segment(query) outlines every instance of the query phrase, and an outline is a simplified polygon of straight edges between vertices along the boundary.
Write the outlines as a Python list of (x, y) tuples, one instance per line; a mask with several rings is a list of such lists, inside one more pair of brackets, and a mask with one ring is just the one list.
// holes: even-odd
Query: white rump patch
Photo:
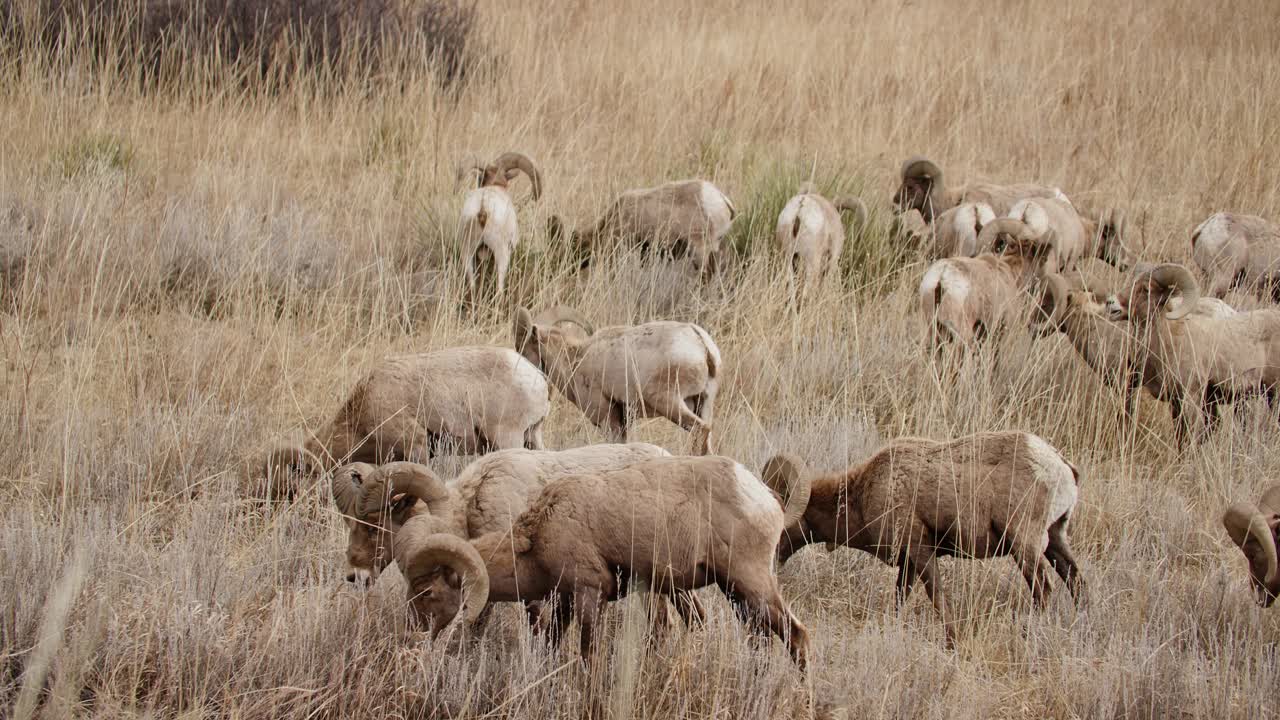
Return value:
[(710, 183), (703, 181), (700, 185), (700, 201), (704, 212), (717, 236), (724, 234), (728, 229), (732, 221), (733, 211), (732, 204), (720, 190)]
[(1219, 212), (1212, 215), (1195, 228), (1193, 235), (1197, 237), (1196, 248), (1197, 253), (1204, 252), (1215, 254), (1226, 244), (1230, 235), (1230, 224), (1226, 213)]
[(1043, 207), (1033, 199), (1024, 199), (1015, 204), (1008, 217), (1018, 219), (1028, 225), (1037, 237), (1043, 236), (1050, 228), (1049, 217)]
[(1027, 459), (1031, 465), (1036, 481), (1048, 490), (1048, 522), (1055, 522), (1074, 507), (1078, 499), (1078, 488), (1071, 468), (1056, 449), (1041, 437), (1028, 433), (1026, 440)]
[(776, 526), (780, 532), (784, 516), (784, 513), (779, 501), (764, 483), (742, 465), (735, 462), (735, 470), (741, 506), (748, 517), (757, 518), (761, 524), (768, 524)]
[(933, 264), (926, 273), (920, 288), (921, 293), (933, 293), (938, 286), (942, 287), (944, 294), (951, 297), (960, 302), (964, 302), (971, 291), (972, 287), (971, 281), (967, 274), (953, 263), (943, 260)]

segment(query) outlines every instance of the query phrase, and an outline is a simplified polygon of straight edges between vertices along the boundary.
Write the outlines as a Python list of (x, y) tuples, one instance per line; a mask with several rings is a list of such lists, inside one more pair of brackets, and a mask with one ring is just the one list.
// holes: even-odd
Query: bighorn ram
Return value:
[[(859, 227), (865, 224), (867, 213), (866, 206), (860, 199), (848, 197), (837, 198), (834, 203), (818, 193), (811, 183), (805, 183), (798, 194), (789, 200), (780, 213), (775, 232), (776, 242), (791, 266), (791, 283), (793, 300), (799, 302), (799, 294), (807, 293), (828, 275), (838, 271), (839, 260), (845, 241), (845, 229), (840, 214), (843, 210), (852, 212)], [(797, 286), (803, 287), (802, 293), (797, 293)]]
[(473, 297), (476, 290), (477, 268), (491, 259), (494, 265), (497, 295), (504, 294), (506, 274), (519, 239), (516, 209), (509, 193), (508, 184), (521, 171), (531, 180), (533, 200), (539, 199), (542, 191), (542, 179), (533, 162), (525, 155), (508, 151), (487, 165), (475, 164), (464, 169), (463, 174), (478, 173), (478, 187), (469, 191), (464, 200), (459, 223), (458, 238), (469, 288)]
[[(704, 276), (715, 272), (721, 253), (722, 239), (727, 234), (737, 211), (725, 193), (711, 183), (703, 180), (672, 181), (656, 187), (629, 190), (618, 196), (592, 228), (571, 232), (571, 245), (586, 253), (585, 266), (595, 254), (609, 251), (615, 241), (670, 254), (676, 257), (689, 253)], [(548, 233), (551, 238), (563, 237), (565, 225), (559, 216), (549, 218)]]
[(901, 171), (901, 183), (892, 200), (900, 213), (913, 208), (919, 210), (926, 221), (932, 223), (937, 216), (963, 202), (981, 202), (991, 206), (997, 215), (1007, 213), (1018, 200), (1031, 197), (1038, 197), (1066, 199), (1059, 189), (1033, 184), (998, 185), (977, 182), (955, 189), (947, 189), (944, 184), (942, 171), (936, 164), (926, 158), (917, 156), (906, 160)]
[(1248, 561), (1251, 581), (1258, 603), (1264, 607), (1270, 607), (1280, 593), (1280, 573), (1277, 568), (1277, 543), (1280, 538), (1280, 484), (1272, 484), (1263, 495), (1256, 506), (1246, 502), (1239, 502), (1228, 507), (1223, 516), (1222, 522), (1233, 542), (1241, 549)]
[[(668, 321), (656, 321), (634, 326), (607, 327), (597, 331), (577, 313), (566, 308), (553, 308), (534, 318), (522, 307), (514, 317), (515, 348), (535, 366), (545, 372), (553, 384), (598, 427), (610, 434), (614, 442), (627, 442), (630, 417), (664, 417), (693, 434), (693, 453), (711, 454), (710, 436), (721, 367), (720, 351), (707, 332), (696, 324)], [(567, 322), (578, 325), (581, 330), (563, 326)]]
[(1031, 307), (1026, 292), (1036, 281), (1052, 249), (1052, 232), (1046, 239), (1035, 236), (1027, 225), (1019, 221), (1005, 218), (992, 221), (984, 227), (978, 238), (979, 245), (996, 250), (972, 258), (956, 257), (936, 261), (927, 269), (920, 286), (918, 296), (922, 312), (926, 321), (930, 347), (935, 353), (940, 351), (945, 341), (949, 340), (968, 345), (1002, 329), (1011, 314), (1023, 314)]
[(498, 347), (466, 346), (420, 354), (388, 357), (373, 367), (357, 384), (334, 418), (300, 447), (279, 448), (271, 453), (261, 471), (271, 497), (292, 497), (301, 477), (314, 476), (338, 462), (378, 463), (398, 459), (423, 460), (450, 448), (462, 454), (484, 453), (494, 449), (525, 447), (542, 450), (542, 423), (550, 408), (550, 391), (544, 374), (513, 350)]
[[(1178, 264), (1163, 264), (1134, 278), (1129, 288), (1111, 304), (1111, 319), (1126, 322), (1137, 341), (1134, 345), (1144, 368), (1144, 385), (1160, 398), (1169, 400), (1179, 448), (1184, 448), (1197, 415), (1204, 422), (1203, 433), (1216, 428), (1219, 404), (1261, 394), (1272, 404), (1280, 377), (1280, 310), (1238, 311), (1224, 317), (1208, 317), (1195, 313), (1200, 301), (1199, 287), (1190, 272)], [(1180, 293), (1182, 303), (1171, 310), (1170, 299)]]
[[(1063, 333), (1087, 365), (1099, 375), (1104, 383), (1123, 394), (1125, 419), (1131, 419), (1136, 411), (1140, 387), (1144, 386), (1148, 375), (1155, 377), (1155, 373), (1146, 369), (1149, 359), (1139, 351), (1127, 327), (1110, 319), (1109, 303), (1103, 294), (1083, 289), (1073, 289), (1064, 277), (1055, 274), (1045, 276), (1042, 286), (1041, 314), (1047, 321), (1034, 326), (1035, 334), (1041, 337), (1057, 331)], [(1210, 298), (1200, 298), (1193, 313), (1205, 317), (1225, 317), (1236, 312), (1223, 302)], [(1154, 382), (1147, 386), (1152, 395), (1160, 399), (1163, 389)], [(1171, 300), (1170, 308), (1181, 303), (1181, 298)]]
[(1067, 526), (1078, 498), (1079, 473), (1055, 448), (1038, 436), (1022, 432), (988, 432), (945, 442), (914, 438), (897, 440), (864, 462), (845, 471), (809, 478), (801, 460), (784, 454), (770, 459), (763, 473), (764, 481), (790, 505), (792, 496), (808, 497), (807, 508), (798, 522), (788, 525), (778, 549), (781, 563), (809, 543), (834, 543), (868, 552), (888, 564), (898, 566), (897, 603), (901, 606), (919, 578), (943, 619), (949, 645), (954, 641), (953, 621), (939, 583), (936, 557), (952, 555), (980, 559), (1010, 554), (1022, 570), (1037, 606), (1044, 606), (1050, 591), (1046, 568), (1051, 565), (1068, 586), (1077, 604), (1083, 597), (1083, 581), (1068, 543)]
[(419, 620), (440, 630), (461, 611), (470, 622), (492, 601), (544, 601), (559, 598), (555, 638), (570, 619), (567, 608), (580, 620), (582, 655), (589, 655), (603, 602), (625, 596), (630, 578), (647, 582), (653, 591), (670, 596), (679, 591), (689, 592), (714, 583), (729, 597), (742, 620), (756, 628), (764, 625), (787, 643), (794, 661), (804, 668), (808, 633), (785, 606), (772, 565), (784, 527), (799, 520), (805, 504), (802, 493), (793, 494), (785, 511), (761, 481), (739, 464), (725, 457), (673, 457), (648, 460), (622, 470), (557, 479), (546, 486), (508, 532), (492, 532), (468, 542), (437, 528), (425, 517), (413, 517), (394, 538), (395, 556), (407, 579), (412, 607)]
[(1209, 295), (1221, 298), (1232, 287), (1243, 287), (1262, 297), (1280, 302), (1280, 227), (1256, 216), (1221, 212), (1210, 216), (1194, 230), (1191, 240), (1193, 259), (1205, 275)]

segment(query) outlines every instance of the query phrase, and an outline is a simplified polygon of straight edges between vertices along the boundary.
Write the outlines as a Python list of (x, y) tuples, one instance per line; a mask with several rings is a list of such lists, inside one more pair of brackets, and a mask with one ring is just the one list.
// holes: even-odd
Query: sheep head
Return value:
[(526, 155), (514, 152), (508, 152), (501, 155), (491, 163), (484, 165), (476, 163), (464, 167), (460, 175), (475, 172), (478, 178), (477, 187), (498, 187), (507, 188), (517, 174), (523, 172), (532, 184), (532, 195), (535, 200), (540, 198), (542, 191), (542, 179), (536, 166)]
[(1068, 317), (1077, 312), (1090, 313), (1102, 319), (1106, 317), (1106, 299), (1098, 294), (1089, 290), (1073, 289), (1064, 277), (1056, 273), (1048, 273), (1043, 278), (1038, 297), (1039, 303), (1039, 320), (1033, 323), (1033, 331), (1035, 335), (1041, 337), (1064, 330)]
[(324, 468), (324, 463), (312, 452), (303, 446), (274, 447), (257, 468), (251, 466), (245, 468), (244, 476), (246, 480), (244, 492), (251, 497), (269, 500), (287, 500), (296, 496), (304, 479), (314, 476)]
[(902, 213), (912, 209), (918, 210), (927, 222), (932, 222), (936, 213), (946, 209), (942, 207), (943, 177), (942, 171), (936, 164), (924, 157), (916, 156), (907, 160), (902, 167), (900, 185), (893, 197), (893, 202), (898, 212)]
[(363, 497), (365, 480), (375, 473), (377, 467), (364, 463), (352, 463), (341, 467), (334, 471), (331, 478), (331, 489), (335, 505), (344, 517), (349, 529), (347, 551), (347, 560), (352, 569), (346, 578), (350, 583), (370, 578), (374, 575), (375, 559), (379, 553), (379, 545), (389, 541), (389, 536), (384, 536), (377, 525), (361, 521), (357, 517)]
[[(784, 529), (777, 548), (779, 561), (783, 562), (798, 550), (811, 542), (811, 530), (805, 519), (811, 492), (811, 483), (807, 469), (803, 461), (794, 455), (780, 454), (769, 459), (765, 464), (761, 474), (763, 480), (784, 508)], [(828, 544), (828, 550), (833, 548)]]
[(1170, 299), (1176, 294), (1181, 296), (1181, 305), (1164, 313), (1169, 320), (1180, 320), (1193, 312), (1200, 298), (1200, 291), (1194, 276), (1184, 267), (1177, 264), (1167, 263), (1156, 266), (1148, 271), (1135, 275), (1128, 288), (1109, 303), (1110, 318), (1117, 321), (1135, 321), (1147, 323), (1157, 318), (1159, 313), (1165, 310)]
[[(391, 560), (386, 550), (390, 547), (391, 535), (396, 534), (410, 519), (411, 511), (420, 500), (425, 504), (427, 512), (424, 516), (441, 532), (447, 531), (453, 517), (454, 496), (445, 483), (424, 465), (407, 462), (392, 462), (379, 467), (363, 479), (363, 491), (355, 508), (354, 517), (370, 537), (368, 543), (373, 547), (371, 569), (374, 578)], [(358, 528), (352, 528), (354, 537)]]
[(465, 622), (474, 622), (487, 603), (489, 591), (489, 577), (484, 561), (470, 542), (451, 534), (438, 532), (425, 517), (419, 516), (410, 520), (395, 537), (395, 557), (404, 575), (408, 588), (408, 599), (417, 620), (437, 634), (453, 620), (462, 608), (466, 607)]
[(518, 308), (513, 321), (513, 337), (516, 351), (545, 373), (550, 374), (552, 364), (568, 346), (576, 347), (585, 343), (595, 331), (590, 322), (571, 308), (555, 306), (533, 317), (526, 308)]
[(1257, 506), (1244, 502), (1235, 503), (1226, 509), (1221, 521), (1232, 540), (1242, 551), (1249, 563), (1251, 581), (1258, 603), (1264, 607), (1269, 607), (1280, 593), (1280, 573), (1277, 569), (1276, 531), (1280, 523), (1280, 484), (1275, 484), (1265, 494)]

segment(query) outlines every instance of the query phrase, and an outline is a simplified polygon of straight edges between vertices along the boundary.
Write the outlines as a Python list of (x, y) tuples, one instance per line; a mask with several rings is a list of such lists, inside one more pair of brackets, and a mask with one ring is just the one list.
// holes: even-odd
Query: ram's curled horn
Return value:
[(811, 488), (810, 482), (804, 462), (796, 456), (788, 454), (780, 454), (771, 458), (766, 462), (762, 471), (762, 479), (778, 498), (784, 509), (784, 527), (791, 527), (802, 519), (808, 507)]
[(394, 554), (407, 582), (411, 596), (416, 593), (420, 582), (443, 567), (451, 568), (462, 580), (464, 596), (465, 622), (470, 623), (475, 621), (488, 602), (489, 578), (483, 559), (470, 543), (452, 534), (431, 532), (430, 523), (421, 523), (416, 516), (403, 527), (394, 539)]
[(535, 325), (554, 325), (563, 322), (568, 322), (578, 325), (589, 335), (593, 335), (595, 331), (594, 326), (580, 313), (573, 309), (566, 306), (554, 306), (543, 311), (532, 320)]
[(855, 220), (855, 229), (865, 226), (868, 216), (868, 210), (865, 203), (859, 198), (851, 196), (841, 196), (836, 198), (833, 204), (839, 211), (843, 212), (847, 211), (853, 213)]
[(921, 177), (930, 179), (935, 183), (941, 184), (942, 174), (941, 169), (932, 161), (922, 156), (914, 156), (905, 161), (903, 165), (901, 174), (903, 179)]
[(1012, 218), (998, 218), (984, 226), (979, 233), (977, 243), (979, 250), (994, 250), (996, 242), (1001, 233), (1011, 235), (1016, 242), (1032, 238), (1030, 227), (1020, 220)]
[(522, 153), (512, 152), (505, 152), (494, 161), (494, 165), (502, 175), (506, 175), (514, 169), (522, 171), (530, 180), (532, 184), (532, 195), (535, 200), (540, 198), (542, 191), (542, 180), (538, 170), (530, 158)]
[(343, 515), (355, 517), (357, 513), (363, 496), (364, 480), (373, 475), (376, 470), (375, 466), (364, 463), (351, 463), (338, 468), (332, 473), (331, 482), (332, 495), (336, 506)]
[(1274, 537), (1264, 515), (1255, 507), (1247, 503), (1239, 502), (1228, 507), (1223, 516), (1222, 522), (1233, 542), (1243, 550), (1248, 539), (1252, 537), (1266, 555), (1266, 571), (1265, 582), (1269, 585), (1274, 582), (1277, 574), (1277, 551)]
[(424, 465), (408, 462), (393, 462), (381, 466), (369, 477), (365, 478), (365, 489), (360, 503), (359, 518), (366, 518), (376, 514), (394, 497), (401, 494), (423, 501), (432, 515), (440, 516), (446, 513), (452, 496), (446, 484)]
[(1200, 298), (1200, 291), (1196, 280), (1186, 268), (1178, 264), (1167, 263), (1156, 266), (1150, 273), (1150, 279), (1166, 288), (1178, 291), (1182, 299), (1180, 306), (1168, 312), (1165, 316), (1171, 320), (1182, 319), (1194, 311)]

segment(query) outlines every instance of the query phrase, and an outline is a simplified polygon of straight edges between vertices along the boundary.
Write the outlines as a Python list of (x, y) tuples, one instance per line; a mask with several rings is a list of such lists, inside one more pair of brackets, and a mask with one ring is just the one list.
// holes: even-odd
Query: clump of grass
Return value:
[(62, 175), (67, 178), (95, 176), (113, 172), (125, 172), (130, 166), (134, 157), (133, 149), (125, 139), (115, 135), (104, 133), (96, 133), (83, 135), (56, 153), (54, 163)]

